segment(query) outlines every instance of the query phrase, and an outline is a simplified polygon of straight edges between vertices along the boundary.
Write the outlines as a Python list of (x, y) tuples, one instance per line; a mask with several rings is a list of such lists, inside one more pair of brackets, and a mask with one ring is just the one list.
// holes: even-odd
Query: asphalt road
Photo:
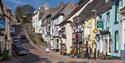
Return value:
[(45, 49), (37, 49), (33, 47), (30, 43), (25, 43), (24, 46), (27, 50), (28, 49), (29, 52), (28, 55), (19, 56), (18, 61), (14, 62), (15, 63), (86, 63), (84, 62), (83, 62), (78, 59), (76, 59), (68, 57), (62, 56), (58, 54), (55, 52), (46, 53), (44, 50)]
[(52, 52), (48, 53), (45, 52), (45, 48), (41, 46), (42, 47), (37, 47), (33, 45), (31, 40), (30, 40), (26, 31), (24, 29), (22, 32), (23, 35), (24, 33), (29, 40), (29, 42), (23, 43), (24, 48), (28, 49), (28, 53), (29, 51), (28, 55), (20, 56), (19, 55), (19, 59), (14, 63), (85, 63), (81, 60), (83, 59), (78, 59), (77, 57), (77, 59), (65, 56), (63, 56), (56, 52)]

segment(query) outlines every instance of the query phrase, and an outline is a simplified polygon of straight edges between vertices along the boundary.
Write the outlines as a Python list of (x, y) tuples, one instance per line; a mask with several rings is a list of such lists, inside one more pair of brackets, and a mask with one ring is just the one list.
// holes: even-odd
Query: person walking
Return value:
[(90, 63), (91, 55), (92, 50), (91, 49), (90, 45), (89, 44), (86, 48), (86, 54), (87, 62)]
[(94, 59), (96, 60), (97, 55), (96, 54), (96, 48), (94, 48)]

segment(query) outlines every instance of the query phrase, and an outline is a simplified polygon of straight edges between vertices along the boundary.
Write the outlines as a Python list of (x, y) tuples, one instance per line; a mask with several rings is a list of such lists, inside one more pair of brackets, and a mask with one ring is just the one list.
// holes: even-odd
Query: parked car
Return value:
[(14, 47), (22, 47), (24, 45), (19, 41), (14, 41), (13, 44)]
[(19, 41), (19, 38), (15, 37), (13, 37), (13, 42), (18, 41)]
[(14, 37), (13, 38), (13, 45), (16, 46), (21, 46), (22, 45), (22, 41), (21, 43), (20, 38)]
[(21, 42), (25, 43), (29, 42), (29, 41), (25, 35), (21, 35), (21, 39), (20, 37)]
[(25, 35), (21, 35), (21, 39), (27, 39)]
[(19, 55), (27, 55), (28, 54), (28, 50), (22, 47), (18, 47), (14, 48), (16, 54)]

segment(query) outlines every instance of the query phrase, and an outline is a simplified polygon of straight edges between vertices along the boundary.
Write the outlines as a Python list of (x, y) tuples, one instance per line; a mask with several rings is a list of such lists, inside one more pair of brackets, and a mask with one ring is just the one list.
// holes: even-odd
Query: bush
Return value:
[(9, 50), (4, 50), (3, 53), (3, 60), (9, 60), (10, 58), (9, 54)]
[(0, 57), (2, 57), (2, 53), (0, 53)]

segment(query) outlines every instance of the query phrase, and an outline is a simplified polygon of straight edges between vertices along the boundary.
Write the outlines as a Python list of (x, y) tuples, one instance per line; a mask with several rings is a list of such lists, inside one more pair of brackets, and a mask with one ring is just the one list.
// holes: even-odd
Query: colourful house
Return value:
[(101, 31), (100, 29), (96, 36), (97, 42), (97, 49), (102, 53), (113, 56), (117, 56), (119, 57), (121, 56), (121, 52), (124, 48), (124, 45), (122, 40), (123, 36), (123, 35), (120, 31), (122, 30), (121, 21), (121, 15), (119, 13), (119, 9), (122, 3), (122, 1), (118, 0), (112, 0), (111, 2), (113, 3), (108, 3), (107, 1), (107, 4), (102, 6), (103, 9), (103, 6), (106, 10), (102, 13), (98, 15), (100, 16), (96, 16), (98, 17), (96, 18), (98, 22), (97, 21), (97, 26), (99, 21), (100, 22), (102, 22), (102, 26), (103, 24)]

